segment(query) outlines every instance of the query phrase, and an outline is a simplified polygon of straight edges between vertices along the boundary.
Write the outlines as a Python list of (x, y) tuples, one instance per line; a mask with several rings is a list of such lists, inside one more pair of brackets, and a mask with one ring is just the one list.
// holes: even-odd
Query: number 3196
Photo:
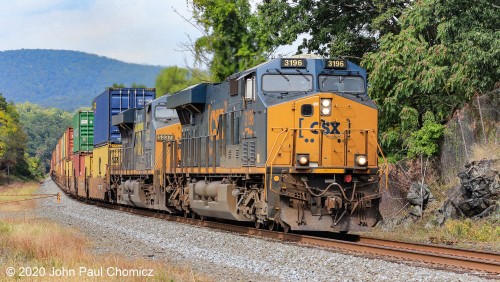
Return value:
[(282, 59), (281, 63), (281, 67), (284, 68), (304, 68), (306, 67), (306, 63), (305, 59)]

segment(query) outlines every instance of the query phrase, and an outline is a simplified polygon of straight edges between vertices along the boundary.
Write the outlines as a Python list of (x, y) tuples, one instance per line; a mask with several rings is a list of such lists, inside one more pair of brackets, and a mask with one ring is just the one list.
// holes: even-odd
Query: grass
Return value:
[[(93, 281), (95, 277), (89, 276), (90, 272), (84, 271), (80, 272), (82, 267), (87, 270), (92, 269), (93, 274), (107, 281), (207, 281), (207, 278), (197, 276), (188, 268), (181, 268), (169, 266), (160, 262), (144, 260), (146, 259), (130, 261), (115, 255), (105, 256), (94, 256), (89, 249), (91, 243), (77, 229), (64, 228), (53, 222), (29, 219), (17, 220), (0, 220), (0, 251), (2, 259), (0, 259), (0, 269), (4, 270), (8, 267), (13, 267), (19, 271), (23, 267), (44, 268), (46, 272), (42, 280), (59, 281)], [(151, 269), (154, 277), (145, 277), (107, 276), (108, 267), (111, 271), (122, 270), (134, 270)], [(50, 277), (53, 269), (60, 270), (65, 269), (69, 271), (74, 270), (74, 276)], [(5, 272), (0, 271), (0, 280), (7, 279)], [(24, 278), (17, 273), (16, 278)], [(102, 268), (102, 274), (97, 272)], [(31, 279), (29, 276), (24, 279)]]
[(31, 209), (35, 206), (35, 202), (32, 200), (33, 196), (8, 196), (11, 195), (31, 195), (39, 188), (39, 183), (31, 182), (23, 183), (19, 182), (15, 182), (7, 185), (0, 186), (0, 212), (14, 212)]
[(491, 217), (475, 221), (470, 219), (458, 220), (448, 220), (441, 226), (435, 226), (431, 228), (426, 225), (428, 221), (424, 216), (424, 220), (411, 224), (405, 226), (401, 225), (394, 227), (389, 230), (377, 227), (365, 235), (388, 239), (404, 241), (449, 245), (463, 248), (478, 249), (500, 252), (500, 218)]
[(473, 160), (491, 159), (495, 159), (497, 160), (493, 165), (492, 169), (499, 171), (500, 171), (500, 145), (493, 142), (488, 142), (490, 143), (479, 145), (477, 145), (472, 148), (472, 156)]
[[(117, 255), (95, 255), (92, 251), (92, 242), (87, 238), (76, 228), (63, 227), (56, 223), (31, 217), (5, 217), (0, 219), (0, 281), (15, 279), (27, 281), (99, 281), (103, 280), (110, 281), (210, 281), (207, 277), (194, 274), (190, 267), (174, 267), (161, 262), (142, 259), (131, 261)], [(37, 185), (13, 184), (14, 186), (9, 188), (1, 187), (0, 193), (6, 194), (15, 191), (22, 193), (35, 192)], [(20, 276), (20, 272), (23, 267), (29, 267), (32, 271), (38, 269), (39, 277), (32, 277)], [(16, 273), (13, 278), (6, 276), (7, 267), (14, 267)], [(111, 275), (118, 270), (124, 272), (130, 270), (129, 276), (120, 276)], [(63, 276), (50, 276), (54, 270), (65, 271)], [(12, 208), (11, 210), (24, 210), (32, 208), (34, 204), (28, 206)], [(134, 272), (141, 272), (143, 276), (130, 276)], [(4, 204), (6, 209), (10, 205), (17, 205), (14, 203)], [(153, 277), (147, 277), (150, 268)], [(42, 267), (45, 272), (42, 277)], [(91, 273), (83, 270), (93, 270)], [(111, 271), (108, 276), (107, 269)], [(95, 277), (88, 275), (93, 273)], [(102, 273), (98, 272), (102, 269)]]

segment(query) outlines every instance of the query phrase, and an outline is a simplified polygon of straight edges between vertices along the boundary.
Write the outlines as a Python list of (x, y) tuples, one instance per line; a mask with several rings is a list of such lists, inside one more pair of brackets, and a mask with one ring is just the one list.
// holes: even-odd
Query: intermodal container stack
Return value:
[(88, 197), (88, 177), (90, 177), (91, 167), (86, 165), (85, 158), (92, 158), (92, 154), (94, 137), (94, 112), (90, 111), (79, 111), (73, 116), (72, 125), (74, 129), (73, 152), (72, 158), (73, 168), (73, 189), (75, 193), (83, 197)]
[(74, 141), (73, 152), (91, 152), (93, 148), (94, 136), (94, 113), (91, 111), (78, 111), (74, 116), (72, 121), (72, 125), (74, 130)]

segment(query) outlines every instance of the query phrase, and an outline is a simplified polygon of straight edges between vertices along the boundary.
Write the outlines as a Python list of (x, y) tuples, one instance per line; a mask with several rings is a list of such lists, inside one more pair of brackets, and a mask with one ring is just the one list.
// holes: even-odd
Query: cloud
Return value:
[(188, 41), (188, 35), (194, 39), (200, 36), (200, 32), (174, 12), (173, 7), (186, 18), (190, 18), (191, 14), (187, 9), (185, 1), (146, 0), (142, 1), (97, 0), (93, 1), (43, 0), (45, 1), (24, 0), (20, 1), (2, 1), (0, 8), (0, 50), (25, 49), (59, 49), (74, 50), (92, 53), (134, 63), (144, 63), (156, 65), (174, 65), (185, 66), (185, 62), (192, 66), (191, 54), (178, 52), (180, 44)]

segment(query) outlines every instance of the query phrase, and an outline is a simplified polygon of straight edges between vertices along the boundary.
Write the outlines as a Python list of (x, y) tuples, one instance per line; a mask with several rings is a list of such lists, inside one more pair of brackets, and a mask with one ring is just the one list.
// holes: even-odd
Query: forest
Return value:
[(71, 114), (62, 110), (54, 108), (44, 108), (28, 102), (21, 104), (14, 105), (13, 101), (8, 104), (0, 92), (0, 182), (3, 182), (2, 177), (7, 179), (13, 176), (22, 180), (35, 179), (42, 177), (49, 171), (51, 154), (64, 129), (71, 124)]

